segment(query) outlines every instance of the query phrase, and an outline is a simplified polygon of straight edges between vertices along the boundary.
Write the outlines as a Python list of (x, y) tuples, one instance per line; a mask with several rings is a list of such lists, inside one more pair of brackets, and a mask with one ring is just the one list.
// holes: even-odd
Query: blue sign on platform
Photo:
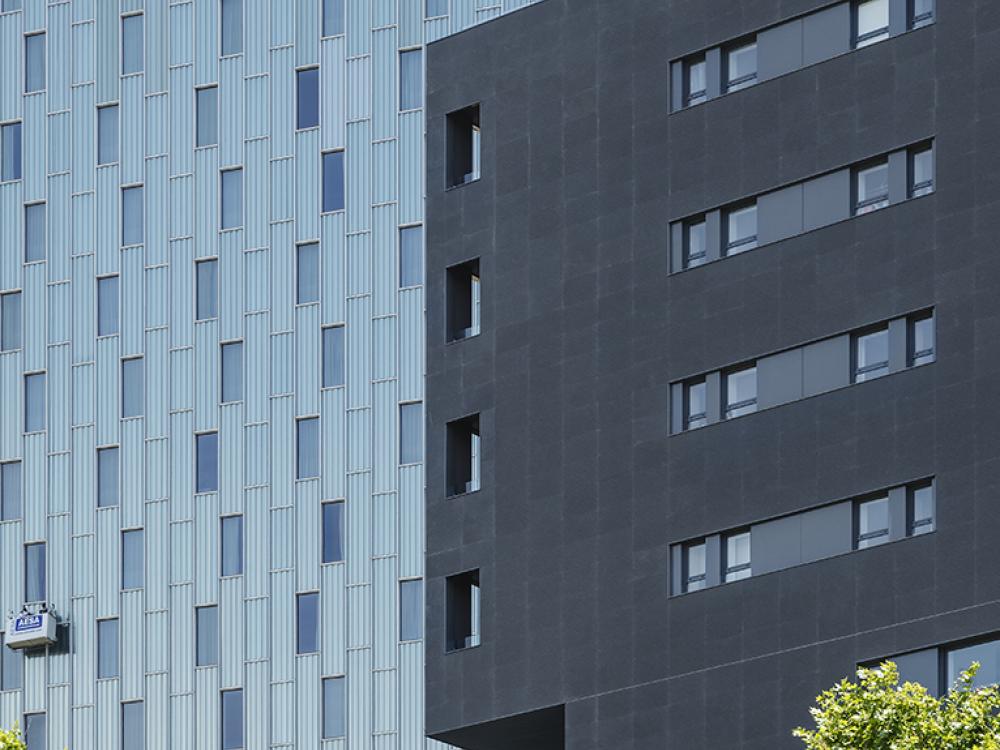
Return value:
[(25, 632), (41, 628), (42, 624), (42, 619), (41, 615), (31, 615), (17, 618), (15, 625), (15, 632)]

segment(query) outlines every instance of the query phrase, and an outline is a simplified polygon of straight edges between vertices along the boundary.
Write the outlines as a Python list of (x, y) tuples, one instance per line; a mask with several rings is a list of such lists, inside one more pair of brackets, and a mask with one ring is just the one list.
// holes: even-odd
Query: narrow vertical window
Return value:
[(447, 493), (451, 496), (474, 492), (480, 490), (481, 466), (481, 436), (479, 415), (475, 414), (447, 423), (446, 457), (447, 479)]
[(319, 107), (320, 75), (319, 68), (314, 67), (296, 71), (297, 119), (297, 129), (305, 129), (319, 126)]
[(144, 413), (144, 360), (140, 357), (122, 360), (122, 418), (142, 416)]
[(914, 536), (932, 532), (935, 528), (934, 488), (932, 483), (929, 483), (909, 488), (908, 493), (908, 530), (910, 535)]
[(31, 373), (24, 376), (25, 432), (35, 432), (44, 430), (46, 420), (45, 387), (46, 378), (45, 373)]
[(44, 750), (47, 746), (46, 713), (33, 713), (24, 715), (24, 740), (28, 750)]
[(241, 168), (222, 170), (221, 177), (221, 229), (225, 230), (239, 227), (243, 225), (243, 173)]
[(423, 284), (424, 249), (423, 232), (423, 226), (401, 227), (399, 231), (400, 263), (400, 287), (409, 287)]
[(686, 546), (684, 550), (684, 591), (691, 592), (704, 589), (707, 585), (706, 572), (706, 546), (704, 542), (697, 542)]
[(196, 435), (196, 493), (218, 491), (218, 432), (210, 432)]
[(122, 246), (129, 246), (142, 244), (144, 235), (143, 203), (143, 186), (135, 186), (122, 189)]
[(757, 206), (754, 204), (732, 209), (727, 213), (727, 233), (726, 254), (732, 256), (753, 249), (757, 247)]
[(322, 563), (340, 562), (344, 560), (344, 502), (329, 502), (322, 505)]
[(423, 459), (423, 415), (422, 402), (400, 403), (400, 464), (420, 463)]
[(339, 35), (344, 33), (344, 28), (345, 24), (344, 20), (345, 12), (344, 0), (323, 0), (322, 27), (322, 33), (324, 37)]
[(707, 100), (707, 87), (706, 64), (705, 60), (702, 56), (685, 63), (685, 80), (684, 103), (688, 107), (703, 103)]
[(727, 82), (727, 92), (734, 92), (753, 85), (757, 82), (757, 45), (755, 41), (729, 50), (726, 56), (728, 69)]
[(725, 377), (726, 385), (726, 404), (725, 415), (727, 419), (741, 416), (755, 412), (757, 408), (757, 375), (756, 366), (752, 366), (727, 373)]
[(934, 22), (934, 0), (912, 0), (910, 12), (910, 26), (914, 29), (920, 28)]
[(707, 407), (706, 386), (705, 379), (690, 382), (685, 385), (684, 424), (686, 430), (693, 430), (707, 425)]
[(222, 750), (240, 750), (244, 747), (243, 702), (243, 694), (242, 689), (222, 691), (222, 715), (221, 720)]
[(141, 14), (122, 17), (122, 75), (142, 72), (144, 64), (143, 18)]
[(889, 374), (889, 347), (888, 326), (865, 334), (855, 336), (854, 359), (855, 357), (854, 382), (859, 383)]
[(243, 0), (221, 0), (221, 44), (223, 56), (242, 53), (243, 49)]
[(420, 579), (400, 581), (400, 641), (420, 640), (423, 636), (423, 581)]
[(6, 646), (5, 633), (0, 639), (0, 649), (2, 653), (0, 657), (0, 690), (20, 690), (23, 685), (23, 652), (19, 649), (11, 649)]
[(0, 521), (16, 520), (22, 518), (22, 495), (21, 462), (7, 462), (0, 465)]
[(855, 48), (861, 48), (882, 41), (889, 38), (889, 0), (857, 0), (855, 7)]
[(887, 207), (889, 203), (889, 173), (887, 160), (883, 159), (880, 163), (855, 171), (855, 215), (863, 215)]
[(21, 123), (17, 122), (0, 126), (0, 148), (2, 148), (2, 155), (0, 155), (0, 180), (5, 181), (18, 180), (22, 178), (22, 146)]
[(887, 496), (866, 501), (860, 502), (856, 505), (856, 549), (862, 549), (883, 544), (889, 540), (889, 501)]
[(448, 577), (446, 581), (446, 620), (447, 650), (451, 651), (480, 646), (480, 619), (481, 607), (479, 570), (474, 570)]
[(220, 522), (221, 528), (221, 573), (222, 577), (243, 575), (244, 561), (243, 516), (239, 515), (222, 517)]
[(118, 677), (120, 673), (119, 656), (119, 622), (116, 618), (97, 621), (97, 641), (98, 679), (105, 679)]
[(31, 34), (25, 37), (25, 94), (44, 90), (46, 85), (45, 46), (45, 33)]
[(448, 11), (448, 0), (426, 0), (425, 7), (425, 12), (427, 17), (437, 17), (447, 15)]
[(203, 320), (217, 318), (218, 281), (217, 277), (218, 261), (213, 259), (196, 262), (196, 320)]
[(31, 203), (25, 206), (25, 241), (24, 254), (25, 262), (33, 262), (45, 260), (46, 256), (46, 203)]
[(319, 652), (319, 594), (315, 592), (297, 594), (297, 653), (302, 654)]
[(322, 372), (322, 387), (337, 387), (345, 384), (345, 331), (344, 326), (323, 327), (322, 340), (323, 355)]
[(480, 177), (481, 149), (480, 106), (477, 104), (448, 114), (446, 119), (447, 155), (447, 187), (454, 187), (477, 181)]
[(196, 89), (196, 147), (215, 145), (218, 143), (218, 90), (216, 86)]
[(319, 419), (315, 417), (297, 419), (296, 425), (296, 479), (302, 479), (314, 478), (319, 476)]
[(481, 279), (479, 258), (447, 268), (446, 273), (446, 320), (448, 341), (462, 340), (479, 335), (481, 331)]
[(344, 151), (333, 151), (322, 154), (322, 211), (327, 212), (343, 210), (345, 206), (344, 173)]
[(935, 361), (935, 327), (933, 314), (926, 314), (911, 319), (909, 339), (910, 366), (918, 366)]
[(684, 226), (684, 268), (693, 268), (704, 264), (707, 258), (706, 225), (704, 217), (697, 220), (686, 222)]
[(747, 578), (752, 575), (751, 560), (751, 537), (749, 531), (730, 534), (726, 537), (724, 550), (725, 554), (724, 569), (724, 579), (726, 583)]
[(98, 165), (116, 163), (119, 159), (119, 110), (118, 105), (108, 105), (97, 108), (98, 120)]
[(119, 505), (119, 450), (116, 446), (97, 449), (97, 459), (98, 507), (114, 507)]
[(910, 196), (914, 198), (934, 193), (934, 170), (933, 149), (930, 145), (915, 150), (910, 153), (909, 167), (910, 177)]
[(346, 710), (345, 703), (346, 696), (345, 681), (343, 677), (323, 678), (323, 708), (322, 731), (323, 739), (339, 738), (346, 735)]
[(138, 589), (144, 587), (144, 532), (140, 529), (122, 531), (122, 589)]
[(296, 246), (296, 304), (304, 304), (319, 301), (320, 282), (319, 277), (319, 243), (309, 243)]
[(196, 666), (213, 666), (218, 664), (219, 643), (218, 606), (203, 606), (195, 608), (196, 640)]
[(144, 704), (141, 700), (122, 703), (122, 750), (145, 750), (146, 746), (145, 739), (145, 719)]
[(98, 336), (116, 335), (119, 331), (119, 276), (113, 276), (97, 278), (97, 320)]
[(22, 345), (22, 308), (20, 291), (0, 295), (0, 351), (11, 351), (20, 349)]
[(243, 401), (243, 342), (230, 342), (221, 345), (221, 402)]
[(423, 55), (420, 49), (402, 51), (399, 56), (400, 62), (400, 110), (408, 110), (417, 109), (423, 106)]
[(47, 594), (46, 565), (46, 546), (44, 542), (25, 544), (25, 598), (27, 602), (45, 602)]

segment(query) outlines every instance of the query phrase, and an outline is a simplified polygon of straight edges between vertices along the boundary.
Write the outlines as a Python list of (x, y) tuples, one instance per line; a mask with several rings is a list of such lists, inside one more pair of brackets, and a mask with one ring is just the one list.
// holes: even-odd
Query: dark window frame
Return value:
[[(725, 369), (722, 374), (723, 419), (727, 420), (745, 416), (756, 412), (759, 396), (759, 385), (756, 381), (757, 361)], [(729, 402), (729, 378), (749, 371), (755, 370), (755, 389), (753, 398), (748, 398), (733, 403)], [(753, 410), (744, 414), (732, 414), (735, 412), (752, 406)]]
[[(862, 33), (860, 30), (860, 7), (870, 0), (855, 0), (852, 4), (852, 17), (851, 21), (852, 25), (852, 49), (857, 50), (887, 40), (890, 36), (890, 26), (888, 25)], [(890, 0), (880, 0), (886, 4), (888, 9)]]
[[(751, 37), (745, 37), (728, 45), (724, 49), (723, 58), (725, 65), (725, 94), (734, 93), (752, 86), (758, 82), (759, 62), (756, 36)], [(753, 72), (744, 74), (734, 79), (730, 77), (731, 73), (731, 59), (734, 54), (746, 51), (753, 46), (755, 61), (755, 67)]]
[[(703, 538), (685, 543), (682, 548), (682, 593), (689, 593), (702, 590), (708, 587), (707, 574), (708, 565), (707, 552), (707, 538)], [(692, 575), (690, 569), (691, 551), (699, 547), (703, 548), (704, 564), (704, 571)]]
[[(863, 496), (854, 500), (853, 511), (853, 532), (852, 547), (854, 551), (859, 551), (882, 545), (890, 541), (890, 499), (887, 491)], [(885, 527), (862, 532), (861, 527), (861, 513), (862, 507), (871, 503), (885, 503), (887, 510)]]
[[(890, 344), (889, 340), (890, 332), (888, 323), (884, 323), (864, 328), (851, 334), (851, 384), (858, 384), (871, 381), (890, 374)], [(886, 359), (864, 365), (859, 364), (860, 345), (863, 339), (878, 334), (884, 334), (886, 338)]]

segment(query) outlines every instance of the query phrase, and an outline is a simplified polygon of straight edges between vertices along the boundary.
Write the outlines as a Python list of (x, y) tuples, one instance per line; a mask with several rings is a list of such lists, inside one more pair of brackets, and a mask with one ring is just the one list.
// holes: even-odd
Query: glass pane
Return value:
[(145, 750), (144, 702), (136, 701), (122, 704), (122, 744), (123, 750)]
[(25, 261), (30, 262), (44, 260), (46, 256), (46, 203), (35, 203), (25, 206)]
[(706, 248), (706, 223), (703, 221), (687, 225), (686, 267), (695, 267), (705, 262)]
[(122, 532), (122, 589), (134, 589), (141, 588), (144, 584), (144, 535), (142, 530), (131, 530)]
[(222, 0), (222, 55), (239, 54), (243, 49), (243, 0)]
[(208, 260), (196, 263), (196, 277), (197, 290), (196, 317), (199, 321), (217, 317), (217, 260)]
[(344, 209), (344, 151), (335, 151), (323, 154), (323, 181), (322, 208), (324, 212), (340, 210)]
[(242, 690), (230, 690), (222, 693), (222, 750), (241, 750), (243, 746), (243, 699)]
[(859, 171), (857, 177), (857, 213), (861, 215), (888, 206), (888, 167), (887, 162), (871, 168)]
[(323, 738), (333, 738), (345, 736), (345, 689), (344, 678), (343, 677), (323, 679)]
[(219, 639), (218, 624), (218, 608), (214, 606), (195, 608), (196, 620), (196, 666), (209, 666), (218, 664)]
[(914, 320), (913, 329), (912, 362), (914, 366), (934, 361), (935, 357), (935, 329), (933, 316)]
[(977, 688), (1000, 683), (1000, 640), (952, 650), (948, 652), (947, 678), (949, 686), (953, 684), (961, 672), (967, 669), (974, 662), (978, 662), (981, 666), (972, 684)]
[(22, 171), (21, 123), (13, 123), (0, 127), (0, 140), (2, 140), (2, 158), (0, 158), (0, 179), (5, 181), (21, 179)]
[(45, 34), (35, 34), (25, 37), (25, 92), (43, 91), (45, 87)]
[(918, 535), (934, 531), (934, 491), (932, 485), (915, 488), (912, 493), (911, 534)]
[(934, 4), (933, 0), (914, 0), (912, 24), (914, 28), (918, 28), (933, 21), (934, 9)]
[(423, 635), (423, 580), (400, 581), (400, 640), (404, 641), (421, 639)]
[(119, 623), (117, 619), (98, 621), (98, 679), (119, 677)]
[(26, 544), (25, 551), (25, 594), (27, 602), (44, 602), (46, 598), (46, 548), (45, 543)]
[(103, 336), (117, 334), (119, 330), (119, 281), (118, 276), (99, 278), (97, 282), (98, 306), (98, 335)]
[(448, 0), (426, 0), (426, 17), (435, 17), (445, 15), (448, 13)]
[(862, 47), (888, 38), (889, 15), (888, 0), (864, 0), (857, 5), (857, 46)]
[(22, 334), (21, 292), (4, 294), (0, 299), (0, 323), (2, 323), (2, 330), (0, 330), (0, 350), (9, 351), (21, 348)]
[(320, 285), (318, 243), (310, 243), (297, 246), (296, 277), (296, 302), (301, 304), (319, 301), (319, 289)]
[(883, 376), (888, 373), (889, 348), (888, 343), (888, 329), (884, 329), (858, 337), (856, 343), (856, 382), (861, 382)]
[(98, 507), (111, 507), (119, 505), (119, 449), (115, 447), (98, 449), (97, 454), (98, 486)]
[(46, 730), (46, 716), (43, 712), (38, 714), (25, 714), (25, 725), (24, 738), (28, 750), (45, 750), (47, 733)]
[(728, 56), (728, 91), (734, 91), (755, 83), (757, 70), (757, 51), (756, 42), (731, 51)]
[(911, 196), (918, 197), (933, 192), (933, 151), (929, 148), (912, 154), (912, 171)]
[(22, 515), (21, 462), (0, 463), (0, 508), (2, 508), (1, 520), (5, 521), (19, 519)]
[(344, 505), (341, 501), (332, 503), (324, 503), (322, 507), (322, 560), (325, 563), (344, 561), (344, 546), (343, 521)]
[(726, 541), (726, 571), (725, 580), (729, 582), (749, 577), (753, 573), (750, 566), (751, 560), (751, 543), (750, 532), (729, 536)]
[(863, 502), (858, 507), (858, 548), (862, 549), (880, 544), (888, 540), (889, 512), (888, 498), (880, 498), (880, 499)]
[(119, 110), (117, 105), (98, 107), (98, 164), (107, 164), (117, 162), (119, 158)]
[(142, 244), (144, 231), (143, 223), (143, 191), (142, 187), (123, 188), (122, 195), (122, 244), (125, 246)]
[(132, 15), (122, 18), (122, 73), (127, 74), (141, 72), (143, 68), (143, 15)]
[(400, 287), (414, 286), (423, 284), (423, 232), (420, 226), (406, 227), (400, 229)]
[(690, 63), (688, 67), (688, 105), (696, 104), (705, 100), (707, 80), (706, 73), (706, 65), (703, 59), (700, 61)]
[(400, 464), (416, 463), (423, 460), (423, 428), (422, 403), (415, 403), (400, 404)]
[(755, 248), (757, 245), (756, 241), (757, 229), (757, 210), (756, 205), (730, 212), (728, 218), (728, 254), (734, 254)]
[(323, 0), (323, 36), (332, 36), (344, 33), (344, 0)]
[(319, 477), (319, 418), (298, 419), (296, 426), (297, 435), (296, 475), (297, 479)]
[(222, 402), (228, 402), (239, 401), (243, 399), (243, 346), (241, 342), (234, 342), (221, 345), (222, 391)]
[(241, 575), (243, 571), (243, 516), (228, 516), (221, 519), (222, 552), (221, 561), (221, 576), (228, 576)]
[(319, 124), (319, 88), (320, 76), (318, 67), (297, 71), (297, 128), (301, 129), (314, 127)]
[(0, 649), (2, 649), (2, 656), (0, 656), (0, 689), (5, 690), (10, 690), (21, 689), (23, 684), (23, 665), (22, 656), (23, 652), (19, 649), (13, 649), (7, 648), (5, 642), (0, 642)]
[(411, 50), (400, 53), (400, 110), (406, 110), (415, 109), (423, 106), (423, 95), (422, 54), (421, 50)]
[(18, 10), (22, 9), (22, 0), (2, 0), (2, 4), (0, 6), (4, 12)]
[(242, 169), (232, 169), (221, 172), (221, 230), (242, 226), (243, 220), (243, 194)]
[(319, 630), (319, 593), (305, 593), (297, 595), (297, 653), (301, 654), (308, 653), (318, 652)]
[(32, 432), (45, 430), (45, 373), (36, 373), (25, 376), (25, 432)]
[(217, 87), (197, 89), (196, 96), (197, 123), (196, 128), (196, 145), (200, 147), (218, 144), (218, 91)]
[(323, 328), (323, 387), (334, 387), (344, 385), (345, 381), (345, 330), (343, 326)]
[(728, 374), (726, 378), (727, 384), (727, 418), (734, 417), (754, 412), (756, 408), (757, 388), (757, 375), (755, 366), (744, 370)]
[(687, 567), (686, 574), (686, 591), (692, 591), (699, 590), (705, 587), (705, 582), (704, 577), (706, 573), (706, 550), (704, 544), (698, 544), (687, 547), (686, 563)]
[(138, 358), (122, 360), (122, 414), (124, 418), (143, 415), (144, 400), (143, 395), (143, 358)]
[(196, 492), (209, 492), (218, 490), (218, 432), (196, 434)]

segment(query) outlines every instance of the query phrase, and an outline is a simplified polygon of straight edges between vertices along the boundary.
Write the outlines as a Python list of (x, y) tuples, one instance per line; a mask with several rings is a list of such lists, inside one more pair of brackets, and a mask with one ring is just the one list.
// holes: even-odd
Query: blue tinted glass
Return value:
[(26, 601), (33, 602), (43, 602), (46, 598), (46, 547), (45, 543), (26, 544), (25, 551), (25, 593)]
[(297, 128), (301, 129), (314, 127), (319, 124), (319, 68), (311, 68), (297, 71)]
[(243, 0), (222, 0), (222, 55), (239, 54), (243, 49)]
[(21, 348), (22, 335), (21, 292), (0, 295), (0, 350), (9, 351)]
[(143, 388), (143, 358), (130, 358), (122, 361), (122, 418), (139, 416), (143, 414), (144, 407)]
[(222, 552), (221, 557), (221, 576), (228, 576), (241, 575), (243, 571), (243, 516), (228, 516), (221, 519)]
[(222, 357), (222, 391), (221, 395), (223, 403), (243, 400), (243, 346), (241, 342), (234, 342), (221, 345)]
[(39, 714), (25, 714), (25, 725), (24, 738), (28, 750), (45, 750), (46, 744), (46, 716), (43, 712)]
[(196, 666), (203, 666), (217, 665), (218, 661), (219, 640), (218, 623), (218, 608), (214, 606), (196, 607)]
[(339, 151), (323, 153), (323, 181), (322, 208), (323, 212), (341, 210), (345, 207), (344, 184), (344, 151)]
[(98, 164), (107, 164), (117, 162), (119, 158), (119, 110), (117, 105), (98, 107)]
[(210, 319), (217, 317), (217, 260), (199, 261), (196, 265), (196, 277), (197, 292), (196, 315), (198, 320)]
[(196, 91), (196, 145), (200, 147), (217, 144), (218, 140), (218, 87), (200, 89)]
[(400, 640), (417, 640), (423, 637), (423, 589), (422, 580), (400, 581)]
[(119, 677), (119, 631), (117, 619), (99, 620), (97, 624), (98, 638), (98, 679)]
[(142, 530), (131, 530), (122, 532), (122, 589), (134, 589), (141, 588), (144, 584), (144, 535)]
[(344, 502), (334, 502), (322, 504), (322, 560), (325, 563), (344, 561), (343, 522)]
[(319, 259), (317, 242), (297, 246), (296, 270), (296, 302), (301, 304), (319, 301)]
[(400, 110), (406, 110), (415, 109), (423, 106), (423, 70), (422, 50), (411, 50), (400, 53)]
[(243, 198), (242, 169), (230, 169), (222, 172), (221, 181), (222, 200), (221, 211), (221, 229), (227, 229), (242, 226), (243, 220)]
[(25, 92), (42, 91), (45, 87), (45, 34), (33, 34), (25, 38)]
[(0, 515), (0, 520), (6, 521), (22, 518), (21, 462), (0, 463), (0, 507), (3, 511)]
[(323, 36), (331, 36), (344, 33), (344, 0), (323, 0), (323, 15), (322, 24), (323, 28), (322, 32)]
[(297, 654), (312, 653), (319, 651), (319, 593), (305, 593), (297, 595)]
[(46, 256), (46, 203), (33, 203), (25, 206), (25, 261), (30, 262), (44, 260)]
[(0, 690), (10, 690), (21, 689), (23, 682), (23, 672), (22, 651), (19, 649), (11, 649), (6, 647), (5, 643), (0, 643), (0, 649), (2, 649), (2, 656), (0, 656)]
[(423, 237), (422, 226), (400, 228), (400, 287), (407, 287), (423, 284)]
[(448, 13), (448, 0), (426, 0), (426, 17), (433, 17), (445, 15)]
[(323, 738), (336, 738), (345, 736), (345, 689), (344, 677), (323, 679)]
[(222, 750), (241, 750), (243, 746), (243, 702), (242, 689), (222, 692)]
[(13, 123), (0, 127), (0, 141), (2, 141), (2, 157), (0, 157), (0, 179), (5, 181), (21, 179), (22, 171), (21, 123)]
[(144, 702), (139, 701), (122, 703), (122, 750), (145, 750)]
[(218, 490), (218, 433), (214, 432), (196, 435), (196, 492), (209, 492)]
[(18, 10), (22, 9), (22, 0), (2, 0), (2, 4), (0, 7), (5, 12)]
[(297, 433), (296, 448), (297, 452), (296, 465), (296, 479), (319, 477), (319, 418), (314, 418), (298, 419), (296, 426)]
[(423, 430), (422, 403), (417, 402), (400, 404), (400, 464), (418, 463), (423, 460)]
[(122, 242), (123, 246), (142, 244), (144, 231), (143, 224), (143, 190), (141, 186), (122, 189)]
[(119, 505), (119, 455), (118, 448), (112, 447), (97, 450), (98, 476), (98, 507), (111, 507)]
[(25, 432), (32, 432), (45, 430), (45, 373), (36, 373), (25, 376)]
[(344, 385), (345, 381), (345, 330), (343, 326), (323, 328), (323, 359), (322, 370), (323, 387), (334, 387)]
[(98, 306), (98, 335), (102, 336), (118, 334), (119, 329), (119, 298), (118, 293), (119, 281), (117, 276), (98, 278), (97, 284)]
[(127, 74), (141, 72), (143, 68), (143, 15), (132, 15), (122, 18), (122, 73)]

